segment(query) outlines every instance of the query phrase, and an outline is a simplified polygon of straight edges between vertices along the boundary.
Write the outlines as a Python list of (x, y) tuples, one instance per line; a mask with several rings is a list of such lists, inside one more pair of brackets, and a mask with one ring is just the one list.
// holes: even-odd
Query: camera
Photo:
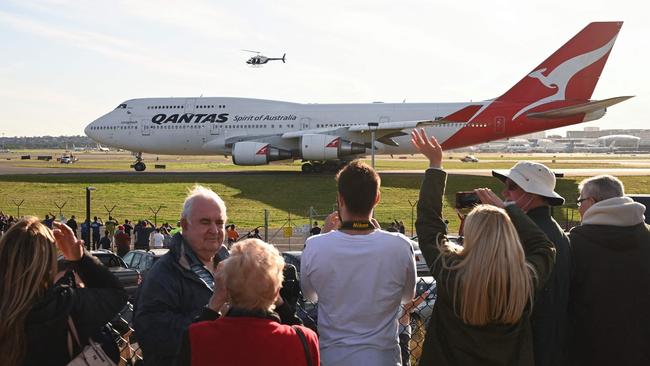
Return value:
[(481, 203), (480, 199), (474, 191), (463, 191), (461, 192), (456, 192), (456, 208), (460, 209), (465, 208), (471, 208)]

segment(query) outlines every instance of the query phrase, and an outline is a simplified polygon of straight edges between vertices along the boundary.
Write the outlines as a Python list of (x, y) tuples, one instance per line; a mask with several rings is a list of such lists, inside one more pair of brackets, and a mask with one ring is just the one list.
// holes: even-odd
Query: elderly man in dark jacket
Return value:
[(535, 366), (560, 366), (566, 364), (566, 344), (568, 336), (568, 323), (567, 325), (570, 274), (570, 249), (568, 237), (551, 215), (551, 206), (559, 206), (564, 204), (565, 200), (555, 192), (556, 179), (554, 174), (545, 165), (528, 161), (521, 161), (509, 170), (496, 170), (491, 173), (505, 184), (502, 194), (506, 201), (512, 202), (525, 212), (530, 219), (544, 232), (554, 245), (556, 250), (555, 265), (545, 285), (536, 296), (531, 316), (535, 362)]
[(218, 256), (227, 256), (227, 250), (223, 245), (225, 232), (226, 208), (221, 198), (211, 190), (197, 185), (186, 198), (181, 216), (182, 234), (178, 233), (172, 238), (170, 251), (158, 261), (150, 271), (139, 292), (134, 322), (139, 342), (143, 349), (145, 362), (149, 365), (161, 366), (174, 364), (180, 347), (183, 334), (194, 318), (200, 314), (202, 309), (208, 302), (213, 293), (214, 284), (213, 277), (213, 257)]
[(580, 183), (579, 211), (582, 218), (581, 224), (570, 231), (573, 264), (569, 313), (573, 330), (569, 351), (571, 365), (650, 365), (650, 227), (644, 223), (645, 207), (625, 196), (622, 182), (615, 177), (606, 175), (590, 178)]

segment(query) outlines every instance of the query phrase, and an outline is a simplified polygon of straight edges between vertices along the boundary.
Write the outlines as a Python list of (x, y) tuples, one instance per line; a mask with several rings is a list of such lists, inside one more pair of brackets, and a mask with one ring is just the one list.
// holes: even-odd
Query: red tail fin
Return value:
[(503, 95), (496, 100), (522, 103), (533, 102), (513, 116), (513, 120), (522, 113), (539, 105), (558, 100), (589, 100), (594, 90), (623, 22), (594, 22), (587, 26), (537, 67)]

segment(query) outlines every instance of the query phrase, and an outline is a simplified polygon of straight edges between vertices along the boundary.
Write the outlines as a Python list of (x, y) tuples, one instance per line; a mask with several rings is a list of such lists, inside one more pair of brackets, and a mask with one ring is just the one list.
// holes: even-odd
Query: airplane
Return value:
[(374, 135), (376, 154), (415, 154), (409, 134), (415, 128), (425, 128), (427, 134), (436, 136), (444, 150), (449, 150), (595, 120), (604, 116), (607, 108), (633, 97), (624, 96), (598, 100), (590, 100), (623, 22), (595, 22), (588, 25), (501, 96), (480, 102), (450, 103), (303, 104), (259, 99), (223, 97), (151, 98), (131, 99), (120, 104), (113, 110), (91, 122), (85, 129), (85, 134), (97, 142), (134, 152), (136, 160), (132, 167), (138, 172), (146, 169), (141, 153), (185, 155), (231, 155), (235, 165), (262, 165), (281, 160), (302, 159), (302, 172), (337, 171), (341, 164), (370, 153)]
[(245, 62), (248, 64), (252, 66), (257, 66), (268, 63), (270, 61), (276, 60), (280, 60), (284, 63), (286, 63), (286, 53), (280, 58), (271, 58), (261, 55), (259, 51), (245, 50), (244, 51), (256, 53), (256, 55), (250, 58)]
[(84, 152), (82, 151), (87, 151), (88, 149), (88, 147), (76, 147), (73, 143), (73, 151)]
[(110, 149), (106, 147), (102, 147), (100, 143), (98, 143), (96, 148), (98, 152), (99, 151), (104, 152), (109, 152), (110, 150)]

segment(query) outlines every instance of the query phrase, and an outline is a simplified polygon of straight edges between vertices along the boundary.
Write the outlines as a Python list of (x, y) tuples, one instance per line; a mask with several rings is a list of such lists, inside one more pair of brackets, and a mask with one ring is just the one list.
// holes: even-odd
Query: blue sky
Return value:
[[(637, 95), (633, 99), (611, 108), (603, 119), (573, 127), (596, 126), (603, 128), (648, 128), (647, 108), (650, 84), (647, 68), (650, 63), (650, 6), (641, 1), (549, 1), (543, 2), (503, 1), (354, 1), (338, 0), (318, 2), (276, 0), (272, 1), (140, 0), (132, 1), (24, 0), (0, 2), (0, 105), (3, 114), (0, 131), (5, 136), (64, 135), (83, 134), (83, 127), (127, 99), (142, 97), (235, 96), (311, 103), (348, 102), (445, 102), (489, 99), (500, 95), (591, 21), (625, 21), (593, 97), (598, 99), (624, 95)], [(287, 64), (272, 63), (262, 68), (249, 68), (244, 61), (251, 55), (241, 49), (259, 50), (272, 57), (287, 53)]]

